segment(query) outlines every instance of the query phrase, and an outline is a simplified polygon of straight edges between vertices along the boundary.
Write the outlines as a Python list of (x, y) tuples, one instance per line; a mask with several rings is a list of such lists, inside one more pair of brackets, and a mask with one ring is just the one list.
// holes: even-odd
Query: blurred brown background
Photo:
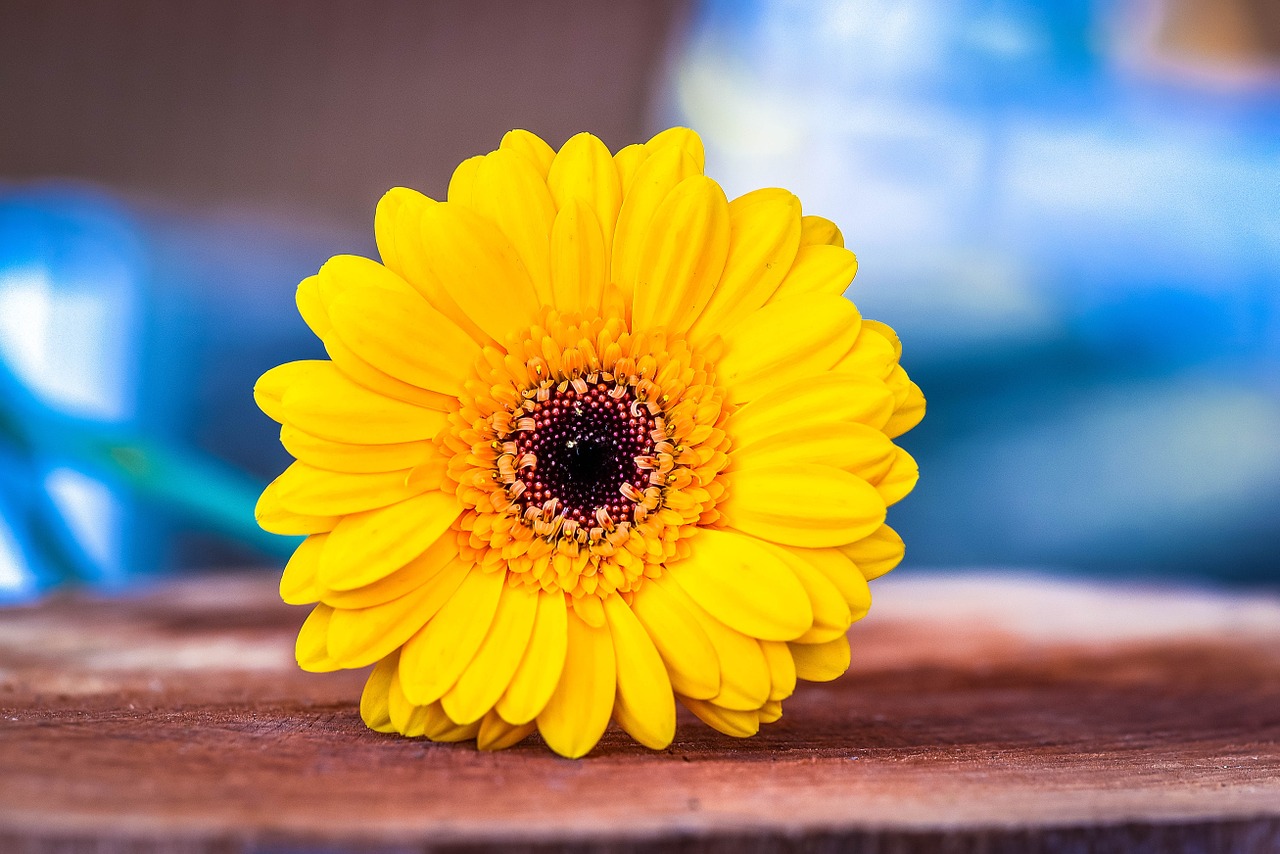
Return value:
[(591, 0), (383, 2), (212, 0), (4, 1), (0, 7), (0, 171), (6, 178), (60, 175), (91, 178), (121, 189), (162, 197), (182, 205), (225, 204), (306, 209), (321, 219), (364, 229), (381, 192), (397, 184), (443, 194), (452, 166), (467, 156), (492, 149), (507, 129), (526, 126), (555, 143), (588, 128), (616, 148), (643, 134), (667, 45), (686, 12), (683, 0)]

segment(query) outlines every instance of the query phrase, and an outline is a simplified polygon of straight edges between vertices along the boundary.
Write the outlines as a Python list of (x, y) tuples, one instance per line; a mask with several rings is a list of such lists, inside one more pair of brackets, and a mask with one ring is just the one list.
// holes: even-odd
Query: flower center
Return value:
[(527, 401), (508, 441), (516, 442), (514, 496), (526, 517), (537, 513), (549, 521), (561, 516), (566, 532), (597, 527), (608, 530), (620, 523), (634, 521), (634, 509), (648, 485), (658, 423), (648, 407), (636, 400), (628, 386), (599, 383), (592, 385), (581, 383), (550, 391), (545, 400)]

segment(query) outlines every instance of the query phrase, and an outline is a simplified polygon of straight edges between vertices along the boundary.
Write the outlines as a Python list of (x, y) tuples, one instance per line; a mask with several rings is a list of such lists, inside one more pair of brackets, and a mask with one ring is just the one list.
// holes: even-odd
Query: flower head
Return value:
[(280, 592), (287, 603), (316, 604), (298, 637), (297, 661), (314, 671), (374, 666), (360, 705), (371, 728), (444, 741), (476, 739), (483, 750), (510, 746), (537, 728), (553, 751), (576, 758), (592, 749), (612, 719), (640, 744), (661, 749), (674, 737), (677, 700), (717, 731), (744, 737), (777, 718), (798, 680), (833, 680), (850, 664), (847, 630), (869, 607), (868, 583), (902, 559), (902, 541), (884, 522), (886, 509), (915, 486), (916, 463), (891, 440), (916, 424), (924, 413), (923, 397), (899, 365), (899, 339), (886, 325), (862, 318), (843, 294), (858, 266), (832, 222), (803, 214), (797, 198), (783, 189), (761, 189), (730, 201), (703, 171), (703, 147), (695, 133), (678, 127), (612, 155), (596, 137), (579, 133), (556, 152), (533, 134), (513, 130), (496, 151), (464, 161), (453, 174), (445, 203), (399, 188), (380, 200), (373, 223), (382, 261), (336, 256), (297, 288), (298, 309), (331, 358), (274, 367), (254, 388), (261, 409), (281, 424), (281, 442), (298, 459), (262, 494), (257, 519), (270, 532), (307, 535), (285, 570)]

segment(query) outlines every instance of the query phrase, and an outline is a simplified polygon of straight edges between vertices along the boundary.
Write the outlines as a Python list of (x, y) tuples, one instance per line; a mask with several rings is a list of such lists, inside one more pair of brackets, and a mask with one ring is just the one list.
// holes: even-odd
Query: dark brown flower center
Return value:
[(517, 480), (525, 485), (517, 500), (526, 507), (546, 508), (549, 501), (556, 501), (551, 515), (561, 515), (585, 528), (631, 521), (636, 496), (649, 486), (649, 470), (636, 460), (653, 454), (655, 419), (649, 408), (636, 400), (629, 389), (599, 383), (579, 392), (572, 386), (552, 392), (548, 399), (526, 404), (527, 415), (519, 421), (511, 438), (517, 443)]

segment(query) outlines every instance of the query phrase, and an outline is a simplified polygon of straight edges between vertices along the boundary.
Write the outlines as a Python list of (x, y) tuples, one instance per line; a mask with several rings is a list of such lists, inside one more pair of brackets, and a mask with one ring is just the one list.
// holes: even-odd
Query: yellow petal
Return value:
[(442, 597), (436, 595), (437, 586), (427, 583), (395, 599), (368, 607), (355, 609), (337, 608), (329, 622), (328, 649), (330, 657), (345, 667), (360, 668), (379, 660), (402, 645), (442, 608)]
[(483, 155), (477, 155), (462, 161), (455, 169), (451, 176), (446, 197), (449, 203), (469, 207), (473, 206), (475, 181)]
[(545, 707), (558, 683), (564, 666), (567, 644), (567, 610), (562, 592), (539, 593), (537, 612), (528, 645), (510, 685), (495, 707), (498, 712), (508, 722), (521, 725), (531, 722)]
[(328, 535), (323, 533), (310, 535), (298, 547), (287, 563), (279, 585), (280, 596), (285, 603), (292, 605), (303, 605), (315, 603), (321, 599), (321, 590), (318, 584), (318, 572), (319, 558)]
[(853, 621), (853, 616), (849, 605), (841, 591), (827, 576), (811, 563), (802, 559), (795, 554), (795, 550), (774, 546), (774, 550), (784, 561), (803, 587), (814, 614), (811, 628), (795, 640), (801, 643), (822, 643), (844, 635)]
[(510, 685), (513, 676), (528, 646), (536, 615), (539, 596), (537, 587), (505, 585), (502, 589), (493, 622), (477, 653), (455, 684), (441, 698), (442, 705), (450, 718), (462, 725), (481, 719), (493, 707)]
[(908, 431), (917, 425), (925, 415), (926, 407), (925, 399), (919, 387), (912, 381), (909, 385), (906, 400), (902, 405), (896, 408), (891, 417), (883, 427), (884, 432), (892, 439)]
[(326, 351), (333, 363), (345, 377), (363, 388), (394, 400), (424, 408), (446, 412), (456, 406), (456, 398), (439, 392), (422, 388), (397, 378), (374, 366), (359, 356), (338, 334), (329, 334), (324, 343)]
[(378, 663), (369, 675), (362, 693), (360, 704), (360, 711), (362, 719), (369, 728), (379, 732), (395, 732), (389, 713), (388, 696), (391, 681), (395, 674), (399, 658), (398, 651), (392, 653)]
[(591, 750), (605, 731), (613, 709), (616, 684), (616, 669), (614, 651), (608, 627), (590, 627), (573, 613), (567, 613), (567, 647), (564, 668), (557, 686), (546, 706), (537, 716), (537, 728), (550, 748), (566, 758), (579, 758)]
[(835, 371), (875, 379), (886, 379), (897, 366), (896, 358), (891, 344), (884, 337), (873, 331), (867, 330), (860, 333), (848, 352), (841, 357), (833, 366)]
[(458, 724), (452, 721), (443, 710), (440, 703), (436, 702), (423, 707), (424, 717), (424, 735), (433, 742), (452, 743), (473, 739), (477, 737), (481, 726), (480, 722), (463, 725)]
[(719, 361), (717, 372), (726, 388), (730, 389), (737, 403), (744, 403), (784, 384), (823, 373), (849, 352), (858, 336), (860, 317), (852, 303), (839, 297), (816, 297), (772, 303), (751, 315), (725, 336), (725, 350)]
[(814, 215), (807, 215), (802, 218), (803, 229), (801, 241), (803, 245), (831, 245), (839, 247), (845, 247), (843, 234), (835, 223), (823, 217)]
[(782, 715), (782, 706), (781, 701), (770, 700), (762, 706), (758, 713), (759, 720), (761, 724), (768, 724), (773, 723), (780, 719)]
[(277, 480), (266, 486), (255, 507), (255, 519), (261, 528), (269, 532), (284, 535), (306, 535), (322, 533), (333, 530), (341, 520), (339, 516), (317, 516), (298, 513), (285, 508), (279, 498), (280, 487)]
[(881, 495), (888, 507), (894, 504), (910, 493), (917, 483), (919, 476), (918, 465), (912, 456), (900, 448), (896, 448), (889, 467), (881, 475), (868, 479)]
[(751, 637), (782, 641), (795, 639), (810, 629), (814, 616), (804, 589), (779, 553), (753, 537), (731, 531), (706, 528), (698, 531), (691, 541), (692, 557), (667, 567), (667, 573), (702, 608), (729, 627)]
[(322, 604), (317, 604), (304, 622), (299, 631), (295, 646), (295, 654), (297, 662), (302, 669), (309, 672), (327, 672), (340, 669), (340, 665), (329, 657), (327, 649), (327, 640), (329, 624), (334, 609)]
[(798, 678), (810, 681), (822, 682), (831, 681), (844, 674), (848, 669), (851, 658), (848, 636), (842, 636), (834, 640), (820, 644), (805, 644), (795, 643), (789, 644), (795, 663)]
[(720, 507), (725, 524), (740, 531), (780, 544), (814, 548), (842, 545), (867, 535), (884, 522), (885, 506), (882, 497), (867, 482), (845, 471), (823, 466), (795, 464), (790, 466), (739, 471), (726, 475), (727, 495)]
[(304, 378), (319, 370), (323, 371), (332, 369), (325, 360), (300, 360), (282, 364), (267, 371), (256, 381), (253, 392), (255, 402), (266, 415), (278, 423), (282, 423), (285, 419), (283, 408), (283, 398), (286, 392), (297, 385)]
[(450, 533), (446, 533), (428, 547), (422, 554), (408, 562), (405, 566), (365, 586), (347, 590), (323, 590), (321, 598), (324, 603), (340, 609), (360, 609), (373, 607), (399, 598), (430, 582), (444, 588), (440, 593), (441, 605), (461, 582), (464, 573), (455, 573), (455, 578), (448, 580), (434, 581), (454, 560), (458, 553), (456, 537)]
[(614, 231), (622, 201), (622, 188), (614, 161), (607, 148), (599, 139), (588, 133), (579, 133), (568, 140), (556, 155), (547, 177), (547, 183), (558, 209), (562, 211), (574, 201), (584, 204), (592, 213), (602, 233), (606, 259), (612, 246)]
[(684, 180), (671, 191), (657, 208), (647, 228), (633, 282), (633, 322), (636, 328), (647, 329), (664, 327), (683, 332), (706, 306), (721, 276), (728, 253), (730, 233), (728, 202), (720, 186), (706, 176), (696, 175)]
[(823, 245), (807, 245), (799, 248), (791, 267), (769, 300), (770, 303), (793, 298), (806, 298), (818, 296), (841, 296), (857, 274), (858, 264), (854, 253), (839, 246)]
[(316, 336), (322, 340), (329, 334), (330, 326), (327, 309), (325, 308), (319, 292), (318, 276), (309, 276), (299, 284), (295, 294), (295, 302), (299, 312), (304, 321)]
[(744, 318), (761, 307), (776, 289), (794, 260), (800, 241), (800, 202), (793, 194), (756, 191), (729, 203), (730, 227), (729, 251), (721, 278), (708, 304), (691, 327), (690, 340), (697, 343), (735, 327)]
[(424, 735), (431, 709), (427, 707), (414, 705), (404, 696), (399, 677), (398, 656), (397, 657), (397, 666), (391, 677), (388, 692), (388, 712), (393, 729), (405, 737), (420, 737)]
[(694, 615), (661, 585), (646, 583), (633, 595), (632, 610), (654, 643), (664, 662), (673, 687), (681, 694), (700, 699), (709, 699), (721, 692), (720, 663), (714, 646)]
[(883, 382), (838, 374), (822, 374), (781, 385), (736, 410), (732, 416), (729, 429), (737, 444), (746, 444), (786, 430), (844, 422), (855, 422), (881, 428), (893, 412), (893, 397)]
[(359, 474), (341, 473), (318, 469), (301, 462), (294, 462), (274, 482), (277, 499), (284, 508), (293, 512), (317, 516), (350, 514), (394, 504), (413, 495), (415, 491), (405, 486), (406, 471)]
[(618, 173), (621, 190), (624, 198), (630, 191), (634, 184), (635, 177), (640, 165), (646, 160), (649, 154), (642, 142), (626, 146), (614, 155), (614, 164)]
[(402, 651), (400, 670), (402, 688), (411, 702), (422, 706), (434, 702), (456, 683), (460, 675), (474, 657), (492, 624), (505, 579), (505, 570), (486, 571), (474, 566), (454, 594), (429, 623), (405, 644)]
[(786, 548), (795, 559), (806, 563), (819, 572), (835, 587), (843, 601), (848, 605), (849, 618), (850, 622), (860, 619), (868, 612), (871, 602), (870, 590), (866, 580), (851, 560), (839, 549), (820, 549)]
[(451, 202), (428, 207), (422, 214), (422, 240), (430, 271), (453, 301), (487, 334), (497, 341), (504, 341), (509, 333), (529, 326), (538, 311), (537, 297), (528, 273), (511, 244), (497, 226), (472, 211)]
[[(379, 247), (387, 267), (406, 281), (435, 308), (467, 332), (479, 343), (488, 343), (490, 339), (449, 296), (431, 269), (422, 239), (424, 213), (439, 203), (415, 191), (397, 187), (383, 197), (375, 217), (375, 230), (379, 236)], [(394, 261), (388, 258), (387, 250), (383, 248), (386, 242), (394, 243)]]
[(351, 288), (336, 298), (328, 308), (333, 330), (356, 355), (376, 368), (404, 382), (455, 397), (461, 392), (463, 380), (480, 354), (480, 349), (471, 337), (415, 293), (398, 293), (375, 288)]
[(543, 139), (529, 131), (521, 129), (513, 129), (505, 134), (500, 144), (499, 149), (514, 151), (529, 160), (535, 167), (540, 175), (546, 179), (555, 154), (554, 150)]
[(331, 590), (350, 590), (368, 585), (392, 573), (423, 553), (447, 531), (462, 510), (455, 496), (437, 491), (430, 491), (390, 506), (345, 517), (334, 528), (321, 557), (320, 578), (323, 586)]
[(556, 216), (556, 207), (544, 178), (527, 158), (512, 151), (500, 149), (485, 156), (480, 163), (475, 178), (473, 206), (476, 211), (496, 224), (510, 243), (528, 275), (540, 302), (551, 302), (549, 256), (549, 243), (552, 224)]
[(643, 161), (637, 170), (632, 186), (626, 195), (620, 208), (612, 246), (610, 280), (621, 287), (625, 299), (630, 300), (639, 270), (644, 243), (655, 215), (665, 198), (682, 180), (701, 172), (694, 161), (680, 146), (667, 146)]
[(692, 713), (709, 726), (724, 734), (741, 739), (755, 735), (759, 729), (759, 714), (755, 711), (746, 711), (732, 710), (704, 701), (681, 697), (681, 701)]
[(553, 304), (562, 312), (594, 311), (600, 308), (608, 274), (608, 255), (599, 224), (590, 209), (580, 199), (570, 199), (558, 212), (551, 234), (551, 275)]
[(720, 664), (721, 682), (720, 691), (713, 699), (717, 704), (737, 709), (754, 709), (767, 699), (770, 683), (768, 669), (760, 645), (756, 640), (730, 628), (710, 615), (688, 596), (678, 584), (665, 575), (646, 582), (646, 586), (655, 585), (661, 586), (669, 596), (676, 598), (684, 609), (693, 615), (711, 643)]
[(288, 452), (299, 460), (316, 468), (337, 472), (370, 473), (411, 469), (427, 461), (435, 452), (431, 442), (421, 441), (375, 445), (359, 445), (333, 441), (310, 435), (290, 425), (283, 425), (280, 432), (281, 443)]
[(794, 660), (786, 643), (771, 641), (761, 641), (761, 645), (770, 673), (771, 685), (769, 701), (780, 701), (790, 696), (794, 692), (796, 684), (796, 674)]
[(645, 148), (651, 155), (665, 147), (675, 147), (680, 149), (690, 156), (700, 173), (705, 167), (705, 148), (700, 136), (694, 131), (685, 127), (672, 127), (660, 132), (647, 141)]
[(891, 470), (898, 450), (879, 430), (864, 424), (846, 423), (813, 424), (793, 429), (785, 429), (770, 435), (752, 434), (730, 449), (730, 468), (735, 471), (774, 466), (781, 467), (799, 463), (819, 464), (849, 471), (875, 485)]
[(505, 749), (518, 743), (534, 731), (536, 726), (533, 722), (522, 725), (514, 725), (505, 721), (494, 711), (489, 711), (482, 720), (477, 736), (477, 748), (482, 751), (495, 751)]
[(854, 563), (865, 579), (872, 580), (885, 574), (898, 565), (904, 557), (905, 547), (903, 541), (896, 531), (887, 525), (882, 525), (873, 532), (857, 541), (841, 546), (840, 551)]
[(652, 749), (665, 749), (674, 738), (676, 720), (674, 695), (665, 667), (652, 639), (625, 601), (617, 594), (605, 598), (603, 604), (616, 658), (617, 697), (613, 713), (620, 726), (639, 743)]
[(328, 367), (315, 369), (289, 388), (283, 399), (283, 413), (288, 423), (309, 434), (334, 441), (356, 444), (396, 443), (433, 438), (446, 424), (446, 416), (441, 412), (397, 401), (368, 390), (346, 378), (332, 363), (322, 363)]

